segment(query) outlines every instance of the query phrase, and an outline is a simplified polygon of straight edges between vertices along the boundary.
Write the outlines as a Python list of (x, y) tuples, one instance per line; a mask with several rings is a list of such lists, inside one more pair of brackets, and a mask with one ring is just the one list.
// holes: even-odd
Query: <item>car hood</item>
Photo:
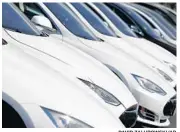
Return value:
[(155, 44), (152, 42), (142, 38), (138, 38), (127, 36), (126, 35), (125, 40), (126, 40), (134, 45), (140, 49), (145, 51), (147, 53), (154, 57), (158, 58), (160, 60), (169, 62), (173, 64), (176, 64), (176, 56), (175, 56), (171, 53), (165, 49), (156, 44)]
[(148, 79), (155, 83), (161, 87), (166, 91), (166, 90), (171, 92), (173, 93), (174, 89), (163, 79), (162, 79), (160, 75), (159, 75), (153, 70), (146, 65), (134, 59), (130, 56), (127, 54), (123, 52), (119, 52), (119, 50), (118, 49), (113, 47), (109, 44), (104, 42), (91, 41), (86, 39), (79, 38), (79, 40), (86, 46), (77, 47), (79, 48), (90, 55), (97, 59), (103, 63), (107, 65), (113, 66), (115, 68), (125, 75), (131, 76), (131, 74), (135, 74)]
[(76, 118), (94, 127), (102, 127), (106, 126), (111, 127), (120, 127), (124, 128), (124, 127), (117, 117), (116, 119), (111, 112), (104, 106), (102, 102), (94, 98), (91, 93), (87, 92), (81, 90), (77, 84), (70, 80), (62, 74), (58, 73), (50, 68), (46, 64), (42, 63), (38, 60), (28, 55), (16, 47), (12, 45), (4, 45), (2, 52), (2, 60), (3, 68), (2, 72), (3, 92), (9, 96), (17, 102), (21, 104), (34, 104), (59, 112), (61, 112)]
[[(111, 93), (120, 100), (121, 103), (127, 108), (137, 103), (135, 99), (132, 94), (120, 79), (119, 79), (106, 67), (103, 64), (79, 50), (71, 46), (66, 43), (64, 43), (59, 40), (49, 37), (40, 37), (16, 33), (8, 31), (9, 34), (17, 40), (27, 45), (27, 46), (24, 47), (32, 47), (32, 48), (42, 52), (49, 55), (45, 56), (41, 54), (33, 51), (30, 54), (30, 49), (26, 50), (28, 53), (42, 61), (48, 65), (52, 68), (60, 72), (66, 72), (66, 74), (72, 74), (77, 77), (92, 82), (101, 87), (105, 89)], [(127, 96), (129, 96), (129, 100), (126, 99)]]
[[(149, 68), (151, 68), (161, 76), (165, 79), (162, 75), (160, 75), (157, 69), (157, 68), (163, 71), (173, 79), (173, 82), (169, 82), (170, 86), (171, 84), (173, 88), (174, 87), (176, 83), (176, 75), (164, 61), (166, 60), (164, 58), (163, 60), (158, 58), (157, 58), (150, 54), (145, 51), (142, 50), (138, 48), (132, 44), (128, 43), (124, 40), (121, 38), (110, 37), (108, 36), (103, 35), (104, 40), (110, 44), (112, 46), (116, 48), (121, 52), (131, 56), (134, 59), (141, 62), (142, 63), (146, 64)], [(161, 54), (160, 51), (159, 54)], [(158, 56), (157, 53), (156, 56)], [(162, 56), (165, 57), (167, 56)], [(176, 62), (172, 63), (173, 64)]]

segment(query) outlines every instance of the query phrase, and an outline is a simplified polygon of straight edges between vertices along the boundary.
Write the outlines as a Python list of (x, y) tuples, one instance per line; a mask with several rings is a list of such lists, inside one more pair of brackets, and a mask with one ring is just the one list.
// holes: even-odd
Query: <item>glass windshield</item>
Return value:
[(127, 23), (130, 28), (132, 23), (133, 24), (135, 25), (133, 26), (137, 26), (140, 29), (147, 34), (148, 34), (154, 38), (161, 39), (161, 36), (154, 32), (154, 31), (150, 24), (147, 23), (146, 20), (145, 20), (138, 14), (131, 9), (126, 6), (127, 5), (121, 4), (105, 3), (109, 8), (113, 11), (123, 20)]
[(173, 18), (169, 17), (170, 16), (166, 13), (160, 10), (153, 10), (155, 11), (159, 14), (166, 20), (173, 26), (174, 26), (175, 28), (176, 24), (172, 19)]
[(176, 24), (168, 14), (167, 11), (166, 11), (161, 7), (157, 7), (157, 6), (153, 4), (154, 5), (148, 4), (143, 4), (139, 3), (141, 4), (137, 4), (140, 5), (149, 9), (150, 10), (151, 10), (159, 14), (160, 16), (161, 14), (161, 18), (162, 17), (170, 24), (174, 27), (176, 27)]
[(155, 12), (152, 11), (144, 8), (139, 8), (144, 12), (150, 17), (154, 20), (154, 23), (155, 21), (157, 25), (171, 38), (175, 40), (176, 38), (176, 32), (174, 27), (170, 24), (160, 15)]
[(147, 32), (152, 33), (152, 35), (154, 31), (153, 30), (150, 24), (147, 23), (141, 16), (137, 14), (137, 12), (132, 11), (134, 10), (129, 10), (127, 13), (137, 22), (139, 23), (139, 26), (140, 24), (144, 31), (145, 30)]
[(87, 39), (92, 40), (98, 40), (98, 38), (93, 35), (88, 29), (78, 18), (72, 11), (70, 8), (68, 8), (65, 4), (61, 3), (44, 3), (47, 7), (57, 18), (68, 30), (77, 36)]
[(138, 36), (128, 27), (128, 25), (119, 17), (111, 10), (105, 5), (101, 3), (94, 3), (111, 21), (121, 32), (129, 36), (136, 37)]
[(13, 4), (3, 3), (2, 4), (2, 24), (3, 28), (5, 28), (18, 32), (31, 35), (40, 35), (41, 33), (36, 30), (34, 26), (34, 25), (31, 24), (28, 19), (24, 16), (23, 15)]
[(116, 37), (114, 36), (116, 36), (112, 30), (107, 26), (105, 22), (100, 19), (99, 16), (94, 13), (87, 5), (80, 3), (72, 3), (72, 4), (79, 12), (89, 23), (92, 27), (101, 33), (105, 35), (112, 36)]
[(172, 11), (165, 10), (167, 13), (176, 24), (176, 15), (171, 12)]

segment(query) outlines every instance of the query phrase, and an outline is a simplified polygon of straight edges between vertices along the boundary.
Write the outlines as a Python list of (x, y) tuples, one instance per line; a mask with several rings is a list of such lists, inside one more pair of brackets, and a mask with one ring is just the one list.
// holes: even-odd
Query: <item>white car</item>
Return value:
[[(98, 15), (100, 15), (104, 20), (104, 22), (108, 24), (110, 28), (112, 28), (113, 31), (124, 40), (126, 40), (131, 46), (132, 47), (136, 46), (136, 48), (140, 49), (151, 56), (155, 58), (156, 58), (162, 62), (165, 62), (165, 64), (169, 63), (169, 67), (175, 72), (176, 72), (176, 58), (173, 54), (161, 47), (143, 38), (138, 38), (124, 22), (111, 10), (104, 4), (100, 3), (96, 3), (92, 4), (93, 3), (88, 3), (96, 12), (97, 10)], [(97, 7), (99, 8), (96, 8)]]
[[(172, 116), (175, 107), (174, 98), (176, 94), (175, 90), (155, 72), (150, 68), (143, 65), (132, 58), (127, 54), (121, 52), (116, 48), (112, 47), (111, 45), (96, 37), (92, 32), (88, 30), (88, 27), (81, 23), (81, 20), (77, 19), (77, 17), (65, 4), (61, 4), (51, 3), (51, 5), (55, 12), (59, 12), (57, 19), (53, 14), (43, 3), (25, 3), (19, 7), (21, 7), (22, 12), (26, 13), (28, 12), (30, 16), (26, 15), (40, 28), (49, 33), (50, 36), (56, 38), (61, 39), (61, 41), (65, 41), (87, 53), (97, 59), (103, 63), (117, 75), (126, 85), (131, 91), (138, 101), (140, 105), (139, 114), (138, 120), (142, 122), (157, 126), (168, 126), (170, 123), (168, 119), (171, 114)], [(169, 104), (173, 104), (173, 108), (168, 108)], [(58, 33), (53, 34), (52, 30), (53, 31), (58, 31)], [(60, 21), (61, 19), (65, 21), (62, 24)], [(151, 112), (151, 118), (147, 113)], [(49, 26), (50, 25), (54, 28), (50, 28)], [(48, 16), (49, 20), (46, 18)], [(30, 15), (34, 13), (34, 15)], [(153, 103), (156, 102), (156, 104)]]
[[(120, 129), (125, 127), (124, 126), (121, 121), (112, 114), (101, 101), (96, 99), (91, 92), (84, 91), (81, 89), (87, 85), (78, 85), (78, 80), (74, 78), (74, 81), (65, 75), (50, 68), (49, 66), (28, 54), (18, 46), (3, 40), (2, 53), (2, 62), (3, 66), (2, 75), (2, 83), (3, 81), (2, 90), (2, 128), (8, 128), (12, 127), (15, 128), (26, 127), (31, 128), (33, 127), (38, 128), (40, 127), (45, 128), (49, 127), (64, 128), (89, 128), (93, 127), (98, 128), (116, 128)], [(134, 112), (134, 116), (136, 116), (136, 109)]]
[[(89, 87), (83, 87), (82, 91), (83, 90), (88, 93), (91, 93), (96, 99), (101, 101), (112, 114), (119, 120), (120, 119), (126, 127), (130, 127), (135, 124), (136, 118), (133, 118), (129, 124), (128, 116), (125, 120), (120, 118), (126, 111), (133, 111), (134, 109), (138, 109), (137, 101), (135, 99), (132, 94), (122, 81), (116, 76), (105, 66), (101, 63), (90, 56), (86, 54), (65, 42), (61, 42), (40, 33), (30, 21), (19, 11), (15, 5), (5, 3), (7, 4), (3, 4), (3, 25), (4, 29), (2, 31), (2, 35), (5, 40), (16, 45), (22, 49), (26, 53), (37, 59), (45, 64), (55, 71), (63, 74), (70, 78), (71, 76), (77, 79), (81, 85), (84, 84)], [(12, 15), (14, 17), (8, 17)], [(12, 20), (14, 23), (12, 24)]]
[[(129, 40), (130, 37), (124, 37), (124, 35), (121, 35), (119, 39), (115, 36), (106, 35), (106, 31), (105, 27), (103, 28), (103, 22), (104, 21), (100, 20), (101, 17), (104, 20), (108, 19), (107, 17), (103, 16), (103, 13), (96, 7), (92, 4), (91, 3), (87, 4), (93, 9), (93, 11), (96, 11), (96, 14), (86, 5), (81, 3), (72, 3), (72, 4), (77, 10), (74, 9), (71, 5), (67, 3), (67, 4), (76, 14), (86, 25), (87, 27), (93, 31), (96, 35), (97, 36), (101, 38), (106, 42), (110, 44), (114, 47), (118, 48), (121, 52), (124, 52), (128, 54), (133, 58), (136, 59), (142, 63), (146, 64), (148, 66), (154, 70), (168, 81), (172, 87), (175, 87), (176, 83), (176, 77), (175, 70), (170, 69), (169, 65), (168, 65), (164, 62), (167, 62), (175, 66), (176, 61), (176, 57), (171, 54), (170, 58), (169, 56), (168, 58), (169, 54), (161, 53), (161, 51), (157, 52), (154, 56), (151, 50), (151, 55), (149, 52), (145, 52), (148, 50), (143, 50), (137, 47), (134, 43), (138, 43), (138, 39), (134, 39), (133, 38), (134, 42), (133, 44), (130, 38)], [(109, 30), (114, 27), (110, 26), (112, 25), (109, 25), (110, 28), (108, 28)], [(101, 16), (98, 20), (98, 18), (96, 17)], [(148, 48), (144, 46), (140, 46), (146, 48)], [(126, 40), (127, 42), (123, 41)], [(108, 21), (107, 24), (109, 24)], [(100, 28), (97, 27), (101, 27), (101, 29)], [(157, 57), (160, 56), (162, 57)], [(85, 19), (86, 17), (86, 21)], [(104, 29), (104, 33), (103, 30)]]
[[(170, 32), (172, 27), (172, 29), (173, 29), (172, 25), (167, 22), (166, 21), (167, 20), (163, 19), (159, 18), (161, 20), (163, 21), (158, 21), (160, 20), (156, 19), (155, 15), (157, 15), (157, 17), (158, 17), (161, 15), (156, 13), (152, 14), (154, 13), (150, 10), (142, 6), (138, 5), (132, 5), (134, 4), (130, 5), (126, 4), (126, 6), (132, 9), (141, 15), (142, 17), (146, 19), (148, 23), (150, 23), (154, 27), (158, 34), (161, 34), (163, 38), (172, 44), (173, 47), (176, 47), (176, 36), (171, 32)], [(162, 23), (160, 22), (164, 21), (162, 22), (165, 22), (166, 26)]]

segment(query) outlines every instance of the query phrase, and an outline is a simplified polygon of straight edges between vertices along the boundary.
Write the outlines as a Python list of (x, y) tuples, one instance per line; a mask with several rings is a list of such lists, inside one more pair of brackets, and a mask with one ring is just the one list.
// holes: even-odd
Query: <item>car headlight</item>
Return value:
[(177, 72), (176, 64), (175, 66), (174, 64), (164, 61), (164, 63), (168, 65), (171, 70), (175, 73)]
[(65, 114), (53, 111), (49, 109), (42, 107), (41, 107), (47, 115), (51, 120), (56, 127), (61, 128), (92, 128), (91, 126), (79, 120)]
[(173, 80), (170, 76), (163, 71), (157, 68), (157, 70), (159, 73), (160, 74), (164, 77), (164, 79), (170, 82), (174, 81)]
[(113, 95), (104, 89), (100, 87), (95, 84), (85, 80), (78, 78), (80, 80), (85, 84), (91, 88), (97, 95), (98, 93), (98, 97), (99, 96), (107, 103), (112, 105), (117, 106), (121, 104), (119, 100)]
[(137, 75), (132, 74), (135, 79), (139, 84), (142, 88), (152, 93), (157, 93), (164, 96), (165, 95), (167, 94), (164, 90), (157, 85), (151, 81), (145, 78), (141, 77)]
[(169, 82), (172, 82), (173, 80), (170, 76), (160, 69), (155, 67), (156, 66), (151, 67), (154, 68), (163, 78)]

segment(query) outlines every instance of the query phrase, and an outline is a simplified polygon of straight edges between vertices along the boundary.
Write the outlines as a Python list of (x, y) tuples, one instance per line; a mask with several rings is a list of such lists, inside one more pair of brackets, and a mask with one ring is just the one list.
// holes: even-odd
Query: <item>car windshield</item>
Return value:
[(140, 9), (140, 10), (144, 12), (150, 17), (154, 20), (154, 23), (155, 21), (157, 25), (171, 38), (175, 40), (176, 38), (176, 32), (174, 27), (170, 24), (162, 17), (160, 16), (162, 15), (157, 14), (157, 13), (143, 7), (138, 9)]
[(176, 23), (176, 15), (172, 13), (172, 12), (165, 9), (164, 9), (169, 16), (170, 16), (172, 20)]
[(57, 18), (68, 30), (77, 36), (87, 39), (91, 40), (95, 40), (95, 41), (99, 40), (96, 36), (92, 34), (92, 32), (88, 30), (88, 29), (78, 18), (73, 12), (70, 8), (69, 8), (63, 3), (44, 3), (47, 7)]
[(153, 10), (155, 11), (159, 14), (173, 26), (176, 27), (176, 24), (172, 19), (167, 13), (160, 10)]
[(105, 22), (100, 19), (98, 15), (94, 14), (96, 13), (94, 12), (86, 5), (82, 3), (72, 3), (72, 4), (79, 12), (89, 23), (92, 27), (101, 33), (105, 35), (112, 36), (116, 37), (114, 36), (116, 36), (114, 32), (107, 26)]
[(128, 25), (119, 17), (111, 10), (105, 5), (101, 3), (94, 3), (106, 16), (107, 18), (108, 16), (109, 20), (111, 20), (112, 23), (123, 33), (129, 36), (136, 37), (138, 36), (128, 27)]
[(7, 29), (12, 30), (16, 32), (24, 33), (25, 34), (38, 36), (42, 34), (39, 32), (38, 31), (22, 13), (12, 4), (6, 3), (2, 3), (2, 27)]
[[(135, 12), (131, 9), (125, 5), (123, 4), (112, 4), (116, 6), (113, 6), (114, 7), (119, 11), (122, 11), (120, 12), (124, 14), (126, 13), (129, 18), (138, 25), (139, 28), (145, 32), (150, 35), (154, 38), (161, 39), (161, 36), (156, 33), (153, 29), (154, 28), (136, 12)], [(120, 17), (124, 20), (124, 18), (120, 16), (122, 15), (120, 14), (117, 15)], [(108, 6), (108, 7), (112, 8), (112, 6), (111, 7), (112, 3), (111, 5), (107, 4)], [(130, 26), (132, 25), (127, 25)]]
[(167, 11), (162, 8), (155, 5), (150, 4), (146, 4), (142, 3), (144, 4), (140, 4), (138, 5), (142, 5), (142, 6), (147, 8), (159, 14), (160, 16), (161, 14), (161, 18), (162, 17), (169, 23), (173, 26), (176, 27), (176, 24), (172, 19), (167, 12)]

